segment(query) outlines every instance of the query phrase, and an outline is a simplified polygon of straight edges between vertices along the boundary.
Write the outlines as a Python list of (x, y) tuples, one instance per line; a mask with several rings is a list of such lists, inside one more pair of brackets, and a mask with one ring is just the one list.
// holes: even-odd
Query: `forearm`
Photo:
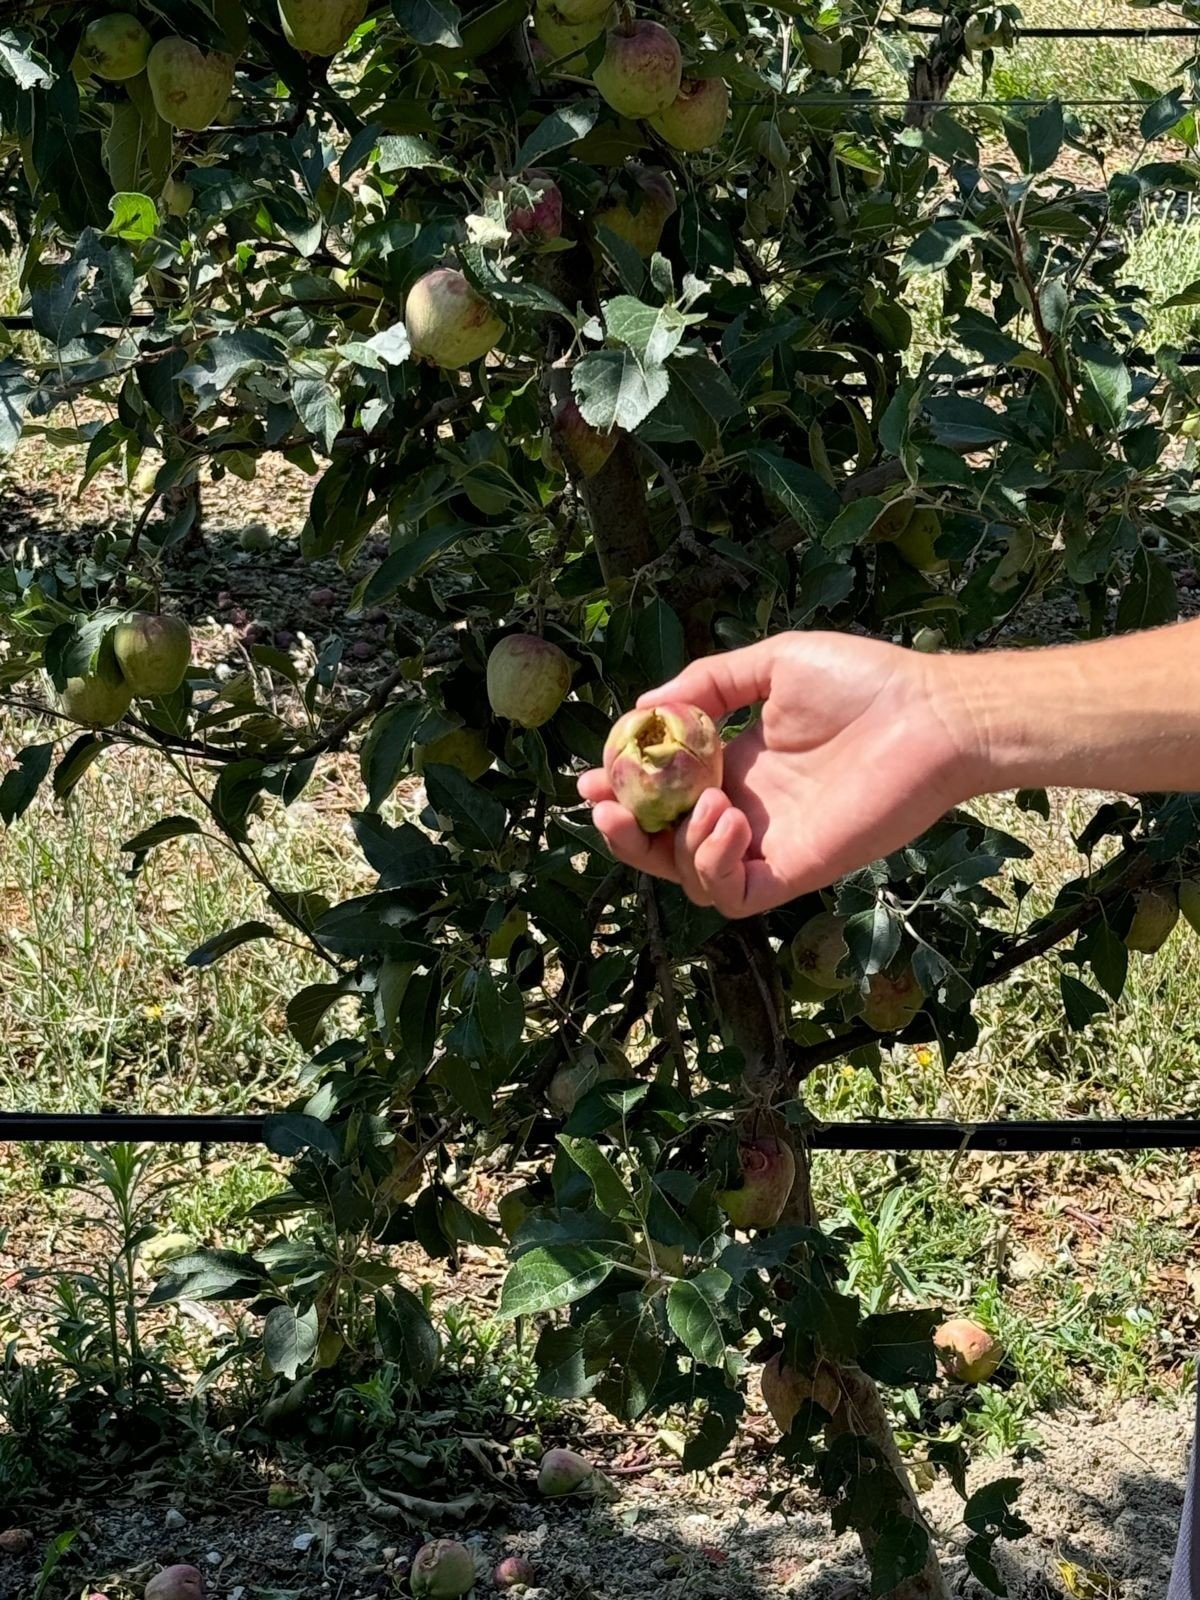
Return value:
[(930, 658), (935, 696), (952, 708), (948, 714), (963, 750), (963, 782), (975, 793), (1022, 787), (1074, 787), (1139, 792), (1200, 789), (1200, 619), (1183, 624), (1097, 642), (1044, 649)]

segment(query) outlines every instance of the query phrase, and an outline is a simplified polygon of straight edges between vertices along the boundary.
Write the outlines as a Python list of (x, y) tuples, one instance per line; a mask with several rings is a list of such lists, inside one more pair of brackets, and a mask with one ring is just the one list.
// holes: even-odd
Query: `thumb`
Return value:
[(651, 706), (673, 699), (697, 706), (716, 720), (735, 710), (765, 699), (769, 696), (774, 655), (773, 642), (769, 640), (742, 648), (710, 656), (692, 663), (667, 683), (639, 697), (638, 707)]

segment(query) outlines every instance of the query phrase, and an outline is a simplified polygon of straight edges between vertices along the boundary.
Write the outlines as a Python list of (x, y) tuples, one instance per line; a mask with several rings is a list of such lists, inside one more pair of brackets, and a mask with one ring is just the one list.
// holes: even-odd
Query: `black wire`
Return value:
[[(853, 1121), (814, 1125), (807, 1135), (809, 1145), (819, 1149), (896, 1151), (991, 1151), (1019, 1153), (1200, 1148), (1200, 1119), (1084, 1119), (961, 1123), (921, 1119)], [(71, 1141), (102, 1143), (129, 1141), (153, 1144), (198, 1143), (261, 1143), (269, 1117), (258, 1115), (189, 1115), (0, 1113), (0, 1143)]]
[[(1040, 38), (1087, 39), (1106, 38), (1128, 40), (1139, 40), (1151, 38), (1200, 38), (1200, 28), (1155, 26), (1143, 28), (1104, 28), (1035, 26), (1029, 27), (1017, 24), (1013, 31), (1015, 38)], [(879, 25), (882, 31), (938, 36), (942, 31), (941, 25), (926, 23), (907, 23), (897, 20), (884, 20)]]

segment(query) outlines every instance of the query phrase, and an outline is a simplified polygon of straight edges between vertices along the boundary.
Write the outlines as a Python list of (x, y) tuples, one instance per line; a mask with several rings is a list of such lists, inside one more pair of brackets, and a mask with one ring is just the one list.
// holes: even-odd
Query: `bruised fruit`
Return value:
[(783, 1213), (794, 1184), (796, 1167), (794, 1153), (790, 1147), (774, 1136), (767, 1135), (740, 1142), (738, 1149), (738, 1162), (742, 1181), (738, 1187), (718, 1192), (715, 1197), (735, 1228), (744, 1229), (773, 1227)]
[(472, 781), (477, 781), (492, 764), (493, 756), (481, 733), (474, 729), (465, 727), (453, 730), (426, 744), (417, 745), (414, 750), (414, 770), (421, 774), (431, 765), (446, 765), (457, 769)]
[(136, 613), (117, 624), (113, 634), (113, 650), (122, 675), (134, 695), (152, 698), (172, 693), (182, 684), (191, 660), (191, 637), (187, 624), (176, 616)]
[(604, 747), (603, 764), (618, 802), (631, 811), (645, 833), (657, 833), (668, 827), (689, 811), (707, 788), (720, 788), (723, 774), (723, 748), (719, 734), (710, 718), (699, 708), (680, 703), (669, 703), (654, 707), (635, 708), (619, 718), (610, 731)]
[(325, 57), (333, 56), (343, 47), (366, 14), (368, 0), (277, 0), (285, 37), (299, 50), (307, 54)]
[(1163, 889), (1147, 889), (1136, 894), (1134, 914), (1124, 940), (1126, 947), (1133, 952), (1154, 954), (1161, 948), (1175, 927), (1181, 906), (1173, 893)]
[(488, 303), (474, 289), (460, 270), (444, 267), (433, 270), (416, 281), (408, 295), (405, 308), (405, 323), (412, 352), (443, 368), (462, 368), (481, 358), (493, 349), (505, 331), (505, 324)]
[(980, 1325), (968, 1319), (958, 1318), (947, 1321), (934, 1331), (933, 1340), (941, 1367), (947, 1376), (958, 1381), (973, 1384), (984, 1382), (992, 1376), (1002, 1362), (1004, 1353), (998, 1341)]
[(144, 1600), (204, 1600), (205, 1588), (202, 1574), (193, 1565), (180, 1564), (165, 1568), (147, 1582), (144, 1592)]
[(595, 215), (596, 224), (607, 228), (631, 246), (644, 258), (649, 258), (658, 249), (666, 224), (677, 208), (675, 191), (669, 179), (661, 172), (633, 166), (630, 171), (639, 192), (635, 209), (624, 198), (602, 207)]
[(455, 1540), (439, 1539), (423, 1546), (414, 1558), (410, 1572), (410, 1584), (413, 1595), (431, 1600), (453, 1600), (470, 1592), (476, 1581), (475, 1558), (465, 1545)]
[(619, 438), (618, 431), (602, 432), (586, 422), (576, 401), (570, 398), (560, 404), (554, 412), (552, 427), (553, 440), (561, 453), (567, 457), (586, 479), (595, 476), (607, 462)]
[(493, 1582), (497, 1588), (504, 1590), (520, 1587), (532, 1587), (536, 1581), (536, 1572), (531, 1562), (522, 1556), (508, 1556), (497, 1563), (493, 1573)]
[(558, 646), (536, 635), (520, 633), (506, 636), (492, 650), (487, 662), (486, 679), (488, 699), (494, 713), (527, 728), (539, 727), (554, 715), (569, 691), (571, 679), (571, 661)]
[(608, 34), (604, 56), (593, 74), (593, 81), (606, 103), (621, 115), (635, 118), (650, 117), (666, 109), (678, 97), (682, 76), (682, 58), (679, 45), (673, 34), (660, 24), (646, 19), (638, 19), (616, 28)]
[(174, 127), (196, 131), (205, 129), (213, 123), (228, 99), (233, 85), (235, 63), (233, 58), (220, 52), (209, 52), (177, 36), (169, 36), (158, 41), (149, 52), (146, 69), (153, 100), (160, 117)]
[(679, 93), (669, 105), (650, 119), (652, 128), (668, 143), (681, 151), (696, 152), (716, 144), (723, 134), (729, 115), (729, 91), (724, 81), (718, 78), (697, 79), (684, 77), (681, 82)]
[(552, 1449), (544, 1454), (540, 1465), (537, 1483), (538, 1490), (543, 1496), (555, 1498), (590, 1492), (596, 1471), (585, 1457), (568, 1449)]
[(510, 183), (505, 192), (507, 225), (510, 235), (524, 237), (535, 243), (547, 243), (559, 238), (562, 232), (563, 210), (562, 194), (556, 183), (543, 172), (530, 172)]
[(764, 1403), (781, 1433), (786, 1434), (803, 1405), (812, 1402), (832, 1416), (840, 1403), (840, 1388), (832, 1372), (821, 1370), (811, 1373), (802, 1373), (786, 1365), (780, 1351), (765, 1364), (761, 1377), (761, 1390)]
[(874, 1030), (883, 1033), (895, 1032), (907, 1026), (921, 1010), (926, 995), (915, 977), (911, 965), (907, 965), (893, 972), (873, 974), (868, 980), (867, 992), (860, 1009), (861, 1019)]
[(120, 81), (134, 77), (145, 68), (152, 43), (150, 34), (135, 16), (125, 11), (97, 18), (88, 24), (79, 47), (79, 57), (90, 73), (110, 81)]
[(114, 665), (103, 667), (94, 673), (69, 678), (64, 689), (57, 694), (58, 707), (65, 715), (82, 724), (94, 727), (108, 727), (118, 723), (128, 710), (132, 699), (132, 691)]
[(802, 927), (792, 943), (791, 952), (796, 972), (823, 990), (830, 991), (844, 990), (853, 984), (853, 977), (839, 975), (839, 968), (850, 952), (844, 934), (845, 918), (823, 911), (809, 919)]
[(582, 52), (605, 31), (607, 11), (599, 19), (571, 23), (555, 5), (537, 4), (534, 16), (534, 27), (537, 40), (543, 46), (554, 69), (569, 73), (581, 73), (587, 69), (586, 57)]

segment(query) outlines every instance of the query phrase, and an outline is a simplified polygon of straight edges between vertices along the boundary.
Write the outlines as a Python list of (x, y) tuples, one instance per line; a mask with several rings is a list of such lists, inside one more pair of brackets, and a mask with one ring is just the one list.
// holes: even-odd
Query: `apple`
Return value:
[(836, 1412), (841, 1398), (840, 1387), (833, 1373), (819, 1368), (812, 1374), (802, 1373), (786, 1365), (782, 1352), (775, 1354), (765, 1365), (761, 1377), (761, 1390), (764, 1403), (781, 1433), (786, 1434), (804, 1403), (813, 1402), (831, 1417)]
[(340, 51), (366, 14), (368, 0), (277, 0), (285, 37), (302, 53), (330, 58)]
[(948, 570), (949, 561), (936, 553), (936, 542), (940, 532), (940, 520), (936, 511), (931, 508), (920, 508), (914, 512), (903, 529), (894, 540), (895, 547), (905, 561), (916, 570), (931, 574), (943, 573)]
[(153, 100), (160, 117), (174, 127), (194, 131), (203, 130), (214, 122), (229, 96), (233, 85), (235, 62), (231, 56), (218, 52), (208, 52), (179, 36), (171, 35), (159, 40), (150, 50), (145, 66)]
[(505, 330), (505, 324), (488, 302), (475, 291), (462, 272), (454, 268), (442, 267), (426, 273), (410, 288), (405, 307), (405, 322), (413, 354), (422, 357), (443, 368), (464, 368), (493, 350)]
[(1150, 888), (1139, 892), (1135, 897), (1134, 914), (1124, 941), (1129, 950), (1153, 955), (1161, 948), (1175, 927), (1180, 911), (1179, 901), (1171, 890)]
[(792, 943), (791, 952), (796, 972), (822, 990), (833, 992), (850, 988), (854, 982), (853, 976), (840, 975), (838, 969), (849, 953), (844, 934), (846, 919), (831, 912), (821, 912), (810, 918), (802, 927)]
[(85, 29), (79, 48), (79, 57), (90, 73), (108, 81), (122, 81), (136, 76), (145, 68), (152, 43), (150, 34), (135, 16), (127, 12), (115, 12), (92, 20)]
[(793, 1189), (796, 1168), (795, 1157), (791, 1148), (773, 1135), (764, 1135), (739, 1142), (738, 1159), (742, 1182), (739, 1187), (718, 1192), (716, 1198), (735, 1229), (771, 1228), (780, 1218)]
[(586, 58), (582, 52), (606, 30), (607, 11), (597, 19), (574, 23), (570, 22), (554, 4), (543, 3), (539, 0), (534, 13), (534, 27), (536, 39), (549, 55), (547, 65), (556, 71), (577, 74), (586, 70)]
[(544, 1454), (540, 1464), (537, 1485), (539, 1492), (545, 1497), (556, 1498), (590, 1491), (596, 1474), (592, 1464), (584, 1457), (576, 1452), (566, 1449), (551, 1449)]
[(68, 678), (65, 688), (56, 695), (58, 707), (66, 716), (84, 725), (95, 727), (109, 727), (120, 721), (129, 709), (134, 694), (114, 664), (100, 667), (95, 673)]
[(604, 745), (603, 763), (618, 802), (632, 812), (644, 832), (657, 833), (669, 827), (692, 808), (706, 788), (720, 788), (723, 774), (723, 747), (719, 733), (710, 718), (700, 708), (680, 703), (667, 703), (654, 707), (634, 708), (615, 722)]
[(605, 21), (611, 9), (611, 0), (556, 0), (557, 8), (565, 21), (574, 26)]
[(172, 216), (181, 217), (188, 214), (194, 202), (194, 190), (192, 185), (169, 176), (164, 183), (162, 194), (162, 201), (167, 214)]
[(651, 126), (668, 143), (680, 151), (695, 152), (708, 148), (720, 140), (728, 121), (730, 101), (728, 87), (721, 78), (698, 79), (683, 77), (677, 97), (662, 111), (651, 117)]
[(451, 731), (425, 744), (414, 746), (414, 770), (421, 774), (431, 765), (444, 765), (453, 767), (473, 781), (477, 781), (492, 764), (494, 758), (481, 733), (474, 728), (462, 727)]
[(992, 1376), (1003, 1360), (1004, 1352), (997, 1340), (982, 1327), (969, 1319), (955, 1318), (944, 1323), (933, 1333), (933, 1341), (938, 1353), (939, 1363), (947, 1376), (958, 1381), (973, 1384), (984, 1382)]
[(875, 1031), (883, 1033), (895, 1032), (908, 1025), (920, 1011), (925, 1001), (925, 993), (916, 979), (911, 964), (907, 964), (891, 973), (875, 973), (867, 981), (867, 992), (860, 1009), (862, 1020)]
[(205, 1588), (203, 1577), (198, 1569), (191, 1565), (179, 1564), (165, 1568), (148, 1581), (144, 1590), (144, 1600), (204, 1600)]
[(558, 646), (536, 635), (519, 633), (509, 635), (499, 641), (489, 656), (486, 671), (487, 696), (493, 713), (526, 728), (539, 727), (554, 715), (569, 691), (571, 679), (571, 661)]
[(191, 660), (191, 639), (187, 624), (176, 616), (135, 613), (117, 624), (113, 632), (113, 649), (121, 673), (134, 696), (153, 698), (172, 693), (182, 684)]
[(440, 1539), (425, 1544), (413, 1559), (410, 1574), (411, 1593), (420, 1600), (454, 1600), (469, 1593), (476, 1586), (476, 1560), (465, 1545), (456, 1540)]
[(531, 171), (506, 185), (506, 222), (511, 236), (525, 237), (533, 243), (549, 243), (562, 235), (563, 197), (557, 184), (543, 171)]
[(508, 1556), (498, 1562), (493, 1572), (493, 1583), (498, 1589), (506, 1590), (518, 1587), (532, 1587), (536, 1582), (536, 1572), (531, 1562), (523, 1556)]
[(595, 215), (596, 224), (606, 227), (629, 244), (646, 259), (652, 256), (659, 247), (665, 225), (676, 209), (675, 191), (669, 179), (661, 172), (634, 165), (629, 169), (640, 195), (637, 209), (633, 210), (625, 199), (620, 199), (601, 208)]
[(871, 542), (889, 542), (897, 538), (907, 527), (915, 510), (915, 501), (909, 496), (903, 495), (886, 503), (869, 530), (869, 538)]
[(917, 630), (912, 639), (912, 647), (919, 652), (926, 653), (935, 653), (943, 649), (946, 643), (946, 635), (943, 629), (925, 626)]
[(555, 410), (552, 421), (553, 442), (557, 444), (559, 451), (568, 458), (586, 479), (595, 476), (607, 462), (618, 441), (620, 431), (603, 432), (587, 423), (573, 397), (560, 403)]
[(604, 56), (593, 74), (593, 82), (608, 105), (620, 115), (637, 118), (650, 117), (666, 109), (678, 97), (682, 76), (682, 56), (676, 37), (660, 24), (644, 19), (630, 21), (609, 32)]

